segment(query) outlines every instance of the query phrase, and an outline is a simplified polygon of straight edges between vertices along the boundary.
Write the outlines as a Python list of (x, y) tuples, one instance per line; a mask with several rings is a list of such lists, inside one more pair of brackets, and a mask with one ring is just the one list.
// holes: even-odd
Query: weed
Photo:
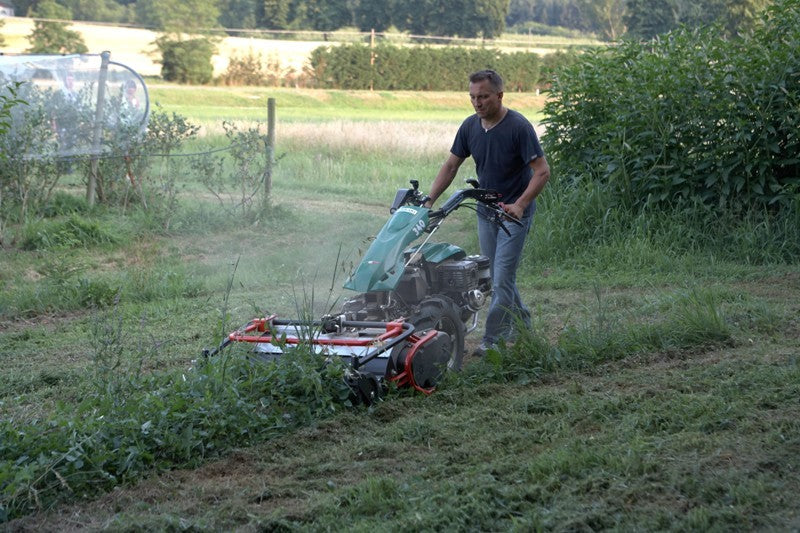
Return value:
[(121, 237), (112, 233), (102, 224), (98, 221), (89, 219), (77, 214), (71, 214), (66, 220), (44, 221), (25, 225), (25, 233), (21, 241), (21, 248), (25, 250), (44, 250), (58, 248), (69, 248), (93, 246), (103, 244), (114, 244), (120, 242)]
[(49, 420), (18, 424), (0, 421), (0, 509), (11, 518), (80, 494), (85, 495), (136, 478), (154, 469), (171, 468), (178, 465), (191, 466), (206, 458), (218, 456), (233, 447), (259, 442), (314, 419), (332, 414), (348, 392), (341, 378), (341, 369), (334, 365), (320, 366), (320, 360), (316, 355), (297, 350), (282, 361), (271, 363), (253, 362), (246, 358), (208, 361), (189, 371), (137, 377), (125, 376), (125, 395), (118, 387), (109, 387), (107, 375), (119, 369), (120, 331), (112, 324), (112, 329), (99, 332), (100, 387), (76, 406), (65, 409)]

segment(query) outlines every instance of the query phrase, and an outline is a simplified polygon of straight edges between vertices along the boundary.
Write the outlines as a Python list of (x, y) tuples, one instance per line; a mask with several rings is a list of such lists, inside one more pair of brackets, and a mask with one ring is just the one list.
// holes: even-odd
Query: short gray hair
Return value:
[(504, 83), (502, 78), (496, 71), (489, 69), (485, 69), (472, 73), (469, 77), (469, 83), (477, 83), (486, 80), (488, 80), (492, 88), (497, 92), (503, 92), (504, 88)]

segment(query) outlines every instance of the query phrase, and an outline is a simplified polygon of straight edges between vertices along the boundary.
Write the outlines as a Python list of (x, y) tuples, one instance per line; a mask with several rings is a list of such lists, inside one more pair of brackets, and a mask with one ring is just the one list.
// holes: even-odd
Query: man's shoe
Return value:
[(482, 342), (473, 352), (472, 354), (474, 357), (483, 358), (486, 354), (488, 350), (491, 346), (486, 344), (487, 343)]

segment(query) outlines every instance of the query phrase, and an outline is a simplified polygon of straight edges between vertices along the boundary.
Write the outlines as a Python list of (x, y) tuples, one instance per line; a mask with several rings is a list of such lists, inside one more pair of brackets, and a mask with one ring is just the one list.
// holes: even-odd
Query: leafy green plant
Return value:
[[(52, 419), (21, 424), (0, 423), (0, 520), (13, 518), (54, 504), (109, 488), (159, 469), (196, 465), (207, 458), (219, 456), (232, 448), (265, 440), (311, 420), (334, 413), (349, 391), (341, 378), (342, 369), (334, 364), (323, 364), (317, 355), (298, 349), (281, 362), (267, 363), (250, 361), (247, 357), (209, 360), (188, 371), (139, 377), (129, 376), (112, 387), (104, 386), (89, 395), (75, 408), (65, 409)], [(117, 355), (119, 332), (115, 329), (109, 334), (101, 334), (110, 350), (103, 353), (102, 373), (109, 374), (120, 368)], [(107, 377), (98, 382), (108, 383)]]
[(242, 131), (235, 123), (225, 121), (223, 125), (225, 135), (230, 147), (229, 152), (230, 158), (223, 156), (204, 155), (193, 157), (192, 167), (208, 191), (214, 196), (221, 207), (231, 215), (244, 218), (252, 218), (255, 214), (263, 212), (265, 206), (263, 201), (264, 173), (268, 163), (262, 124), (257, 123)]
[(564, 68), (552, 84), (552, 97), (545, 106), (547, 132), (543, 141), (562, 178), (574, 184), (593, 180), (607, 189), (614, 206), (633, 207), (638, 210), (654, 205), (658, 207), (696, 201), (742, 212), (756, 204), (776, 210), (794, 203), (800, 187), (800, 162), (796, 155), (800, 146), (795, 132), (799, 120), (797, 78), (800, 18), (797, 0), (780, 0), (769, 10), (754, 33), (741, 39), (724, 40), (716, 28), (678, 31), (646, 43), (628, 41), (608, 49), (588, 51), (572, 65)]
[[(4, 86), (0, 96), (0, 135), (5, 135), (9, 130), (11, 126), (11, 111), (14, 106), (21, 105), (26, 105), (25, 101), (17, 97), (22, 82), (15, 82)], [(8, 154), (0, 153), (0, 158), (6, 158)]]
[(213, 41), (207, 38), (199, 38), (183, 40), (168, 36), (162, 36), (156, 40), (156, 45), (161, 53), (162, 77), (166, 80), (180, 83), (197, 84), (209, 83), (213, 76), (213, 66), (211, 61), (215, 48)]

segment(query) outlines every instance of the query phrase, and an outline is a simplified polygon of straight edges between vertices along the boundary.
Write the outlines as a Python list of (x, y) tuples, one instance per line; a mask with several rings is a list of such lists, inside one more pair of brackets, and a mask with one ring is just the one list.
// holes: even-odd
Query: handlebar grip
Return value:
[(497, 218), (498, 222), (507, 221), (515, 223), (517, 225), (522, 226), (522, 221), (509, 214), (501, 208), (499, 204), (495, 203), (490, 204), (486, 204), (495, 214)]

